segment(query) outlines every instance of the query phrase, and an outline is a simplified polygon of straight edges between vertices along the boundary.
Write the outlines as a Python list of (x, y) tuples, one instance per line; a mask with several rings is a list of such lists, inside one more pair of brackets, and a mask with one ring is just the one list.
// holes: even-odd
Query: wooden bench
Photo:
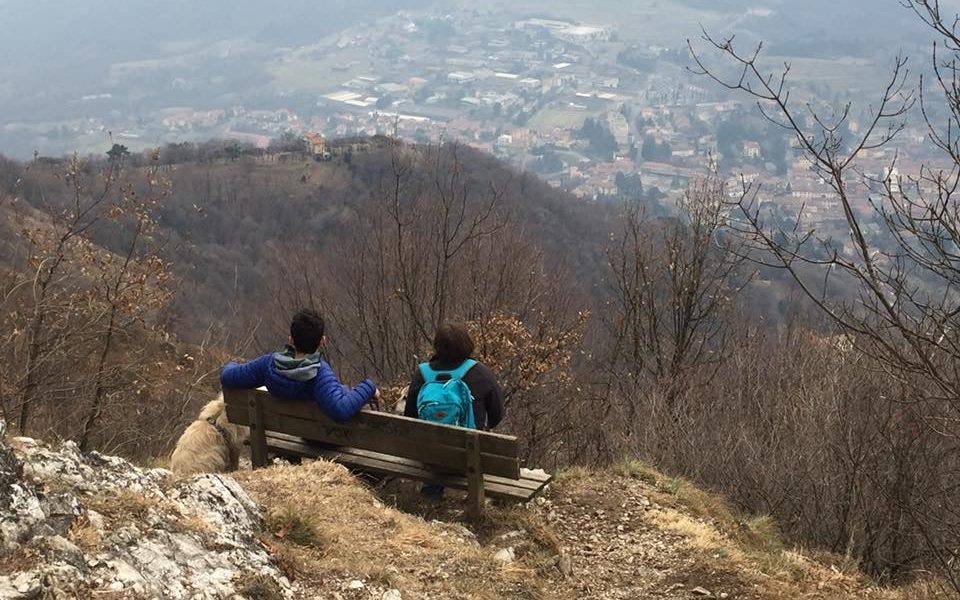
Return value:
[(468, 491), (468, 515), (479, 517), (486, 496), (525, 502), (540, 493), (551, 480), (551, 476), (542, 472), (521, 469), (516, 437), (438, 424), (387, 413), (363, 411), (346, 423), (337, 423), (324, 414), (315, 402), (279, 399), (262, 390), (223, 390), (228, 420), (232, 423), (249, 427), (251, 460), (254, 468), (267, 465), (269, 453), (333, 460), (350, 467), (381, 474), (401, 477)]

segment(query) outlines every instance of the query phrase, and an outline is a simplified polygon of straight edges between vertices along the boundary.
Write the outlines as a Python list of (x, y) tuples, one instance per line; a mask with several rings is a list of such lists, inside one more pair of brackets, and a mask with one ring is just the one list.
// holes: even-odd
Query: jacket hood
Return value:
[(310, 381), (315, 378), (323, 360), (323, 354), (319, 352), (300, 358), (296, 358), (292, 350), (288, 349), (282, 352), (276, 352), (273, 357), (273, 369), (276, 374), (288, 379), (301, 382)]

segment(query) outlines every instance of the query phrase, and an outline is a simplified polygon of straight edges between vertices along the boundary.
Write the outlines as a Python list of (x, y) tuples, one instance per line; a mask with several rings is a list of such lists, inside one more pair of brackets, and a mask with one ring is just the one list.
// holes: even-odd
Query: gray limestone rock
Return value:
[(25, 437), (4, 441), (5, 426), (0, 420), (0, 551), (6, 553), (29, 552), (30, 560), (16, 573), (0, 573), (0, 599), (69, 598), (100, 592), (130, 593), (138, 597), (211, 600), (237, 597), (239, 582), (252, 576), (274, 581), (282, 594), (291, 597), (291, 585), (260, 544), (261, 518), (258, 508), (233, 479), (218, 475), (203, 475), (178, 483), (166, 469), (141, 469), (120, 458), (94, 453), (81, 453), (75, 444), (68, 442), (52, 447)]

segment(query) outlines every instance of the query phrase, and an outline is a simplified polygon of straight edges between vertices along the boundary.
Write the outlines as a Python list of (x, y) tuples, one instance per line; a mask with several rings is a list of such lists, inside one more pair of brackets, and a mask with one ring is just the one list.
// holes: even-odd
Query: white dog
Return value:
[(409, 389), (409, 385), (402, 387), (398, 395), (398, 398), (396, 402), (393, 406), (393, 413), (400, 415), (404, 415), (406, 406), (406, 401)]
[(249, 436), (249, 428), (230, 423), (227, 419), (222, 393), (218, 398), (205, 405), (195, 421), (190, 424), (179, 439), (171, 457), (171, 470), (178, 475), (188, 475), (198, 473), (234, 471), (238, 468), (239, 456), (243, 445)]

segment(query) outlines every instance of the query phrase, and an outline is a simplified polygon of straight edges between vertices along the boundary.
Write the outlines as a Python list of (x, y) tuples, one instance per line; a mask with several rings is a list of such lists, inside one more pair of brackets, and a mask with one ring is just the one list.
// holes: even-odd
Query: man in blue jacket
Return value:
[(294, 316), (290, 326), (290, 336), (286, 351), (267, 354), (245, 364), (228, 363), (221, 373), (220, 378), (223, 387), (247, 389), (265, 386), (272, 395), (283, 398), (315, 400), (326, 414), (336, 421), (343, 422), (357, 414), (363, 406), (375, 400), (379, 393), (373, 381), (367, 379), (352, 389), (342, 384), (330, 366), (323, 358), (322, 349), (325, 341), (323, 318), (314, 310), (301, 310)]

